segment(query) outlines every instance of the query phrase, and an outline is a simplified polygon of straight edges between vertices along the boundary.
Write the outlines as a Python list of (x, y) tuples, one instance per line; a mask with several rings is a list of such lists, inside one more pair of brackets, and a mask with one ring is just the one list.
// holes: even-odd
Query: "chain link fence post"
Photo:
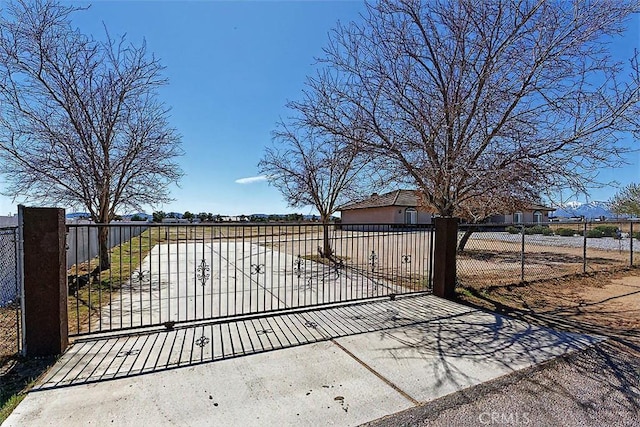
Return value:
[(18, 219), (16, 255), (16, 263), (20, 300), (20, 322), (21, 332), (20, 353), (22, 356), (26, 356), (26, 329), (25, 306), (25, 295), (24, 272), (24, 219), (23, 217), (24, 205), (18, 205)]
[(18, 329), (17, 346), (20, 355), (24, 355), (24, 346), (25, 342), (24, 331), (25, 324), (24, 317), (24, 274), (22, 262), (23, 258), (22, 229), (21, 216), (18, 219), (18, 226), (15, 230), (14, 235), (15, 243), (15, 266), (16, 278), (15, 289), (18, 300), (16, 319)]
[(521, 278), (521, 282), (525, 282), (525, 228), (524, 224), (520, 226), (521, 230)]
[(587, 269), (587, 223), (586, 219), (583, 219), (583, 269), (583, 273), (586, 273)]
[(632, 268), (634, 264), (633, 247), (634, 233), (633, 226), (633, 220), (630, 220), (630, 231), (629, 235), (630, 243), (630, 265)]

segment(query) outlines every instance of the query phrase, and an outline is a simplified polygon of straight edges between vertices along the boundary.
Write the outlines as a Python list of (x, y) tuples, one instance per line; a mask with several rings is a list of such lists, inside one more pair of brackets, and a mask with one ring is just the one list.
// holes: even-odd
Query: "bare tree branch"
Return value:
[[(300, 125), (300, 119), (292, 118), (287, 122), (281, 121), (274, 133), (273, 145), (267, 148), (264, 156), (259, 165), (261, 172), (267, 176), (270, 183), (278, 189), (292, 207), (313, 206), (318, 210), (322, 223), (327, 227), (331, 217), (341, 205), (360, 197), (365, 192), (370, 190), (371, 176), (367, 168), (370, 164), (369, 159), (361, 154), (353, 144), (349, 144), (346, 139), (325, 134), (319, 130)], [(327, 229), (325, 231), (323, 255), (329, 257), (332, 253), (329, 242)]]
[[(107, 33), (105, 42), (100, 42), (82, 34), (71, 26), (70, 18), (79, 8), (63, 6), (52, 0), (39, 0), (31, 2), (21, 0), (7, 5), (0, 22), (0, 102), (2, 106), (0, 121), (0, 170), (9, 184), (4, 193), (15, 197), (25, 196), (37, 202), (67, 205), (83, 204), (97, 223), (109, 223), (115, 216), (117, 210), (127, 207), (138, 209), (142, 206), (170, 200), (168, 187), (183, 174), (174, 159), (181, 154), (180, 137), (168, 122), (168, 110), (157, 98), (157, 89), (166, 84), (161, 63), (148, 54), (144, 43), (139, 46), (130, 44), (123, 38), (114, 41)], [(99, 237), (106, 244), (106, 227)], [(101, 260), (101, 269), (108, 265), (108, 257)]]
[[(624, 32), (627, 20), (640, 9), (637, 1), (568, 2), (496, 0), (479, 2), (468, 0), (453, 1), (383, 0), (369, 5), (361, 23), (337, 26), (320, 62), (327, 67), (308, 79), (304, 100), (293, 104), (308, 126), (348, 140), (371, 155), (399, 181), (412, 184), (423, 190), (425, 204), (439, 215), (472, 218), (504, 212), (527, 201), (537, 201), (540, 195), (562, 188), (583, 192), (596, 183), (599, 168), (620, 166), (629, 147), (622, 143), (625, 134), (637, 131), (639, 92), (637, 66), (629, 78), (623, 64), (611, 60), (607, 45)], [(357, 128), (359, 139), (352, 137)]]

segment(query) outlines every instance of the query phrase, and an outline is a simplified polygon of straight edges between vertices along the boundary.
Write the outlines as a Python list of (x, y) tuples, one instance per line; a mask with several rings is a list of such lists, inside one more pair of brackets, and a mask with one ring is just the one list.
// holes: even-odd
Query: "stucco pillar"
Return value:
[(24, 331), (25, 337), (24, 353), (30, 357), (57, 355), (63, 353), (68, 345), (67, 294), (66, 267), (66, 241), (65, 214), (63, 209), (51, 208), (32, 208), (19, 206), (19, 212), (22, 226), (24, 287)]
[(434, 266), (433, 285), (433, 292), (436, 296), (452, 300), (455, 296), (456, 272), (456, 250), (457, 242), (458, 222), (458, 218), (434, 218), (435, 228)]

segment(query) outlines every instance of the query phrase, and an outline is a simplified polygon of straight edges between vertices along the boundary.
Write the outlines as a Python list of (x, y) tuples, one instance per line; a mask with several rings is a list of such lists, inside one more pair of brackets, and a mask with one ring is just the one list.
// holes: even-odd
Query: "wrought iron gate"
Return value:
[(69, 257), (75, 260), (69, 268), (69, 303), (70, 335), (163, 325), (169, 328), (178, 323), (251, 315), (330, 304), (337, 304), (373, 298), (431, 291), (433, 234), (430, 226), (397, 227), (392, 225), (328, 226), (313, 223), (297, 224), (124, 224), (110, 225), (78, 224), (70, 225)]

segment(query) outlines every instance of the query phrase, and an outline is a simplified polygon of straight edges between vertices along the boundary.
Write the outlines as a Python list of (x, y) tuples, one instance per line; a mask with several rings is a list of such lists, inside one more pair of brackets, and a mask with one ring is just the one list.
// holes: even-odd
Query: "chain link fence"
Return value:
[(640, 265), (640, 222), (624, 221), (626, 222), (584, 222), (512, 225), (508, 226), (495, 224), (469, 225), (461, 225), (458, 240), (457, 273), (459, 283), (464, 284), (484, 286), (550, 279), (576, 274)]
[(0, 363), (7, 357), (12, 357), (20, 351), (21, 344), (20, 299), (20, 287), (18, 277), (17, 248), (17, 242), (18, 230), (14, 227), (8, 228), (0, 228)]

